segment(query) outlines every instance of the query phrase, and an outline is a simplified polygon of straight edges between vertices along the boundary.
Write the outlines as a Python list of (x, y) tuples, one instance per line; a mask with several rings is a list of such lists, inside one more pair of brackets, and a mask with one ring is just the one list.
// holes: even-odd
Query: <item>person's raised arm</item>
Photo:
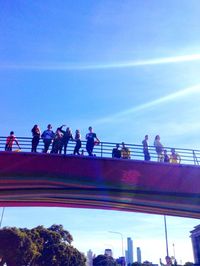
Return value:
[(64, 132), (63, 127), (67, 126), (66, 125), (62, 125), (62, 126), (58, 128), (62, 133), (65, 133), (65, 130)]

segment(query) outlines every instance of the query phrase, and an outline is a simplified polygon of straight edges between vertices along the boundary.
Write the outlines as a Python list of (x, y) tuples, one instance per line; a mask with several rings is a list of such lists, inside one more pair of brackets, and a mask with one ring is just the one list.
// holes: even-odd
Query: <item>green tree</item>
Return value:
[(54, 266), (85, 266), (86, 259), (85, 259), (84, 255), (71, 245), (73, 239), (71, 235), (68, 231), (64, 230), (62, 225), (53, 225), (48, 228), (41, 226), (32, 229), (22, 228), (6, 228), (0, 229), (0, 258), (3, 258), (0, 262), (0, 266), (1, 266), (6, 262), (8, 266), (45, 266), (49, 265)]
[(117, 266), (117, 264), (115, 260), (110, 256), (104, 255), (98, 255), (97, 257), (93, 259), (93, 266)]
[(187, 262), (183, 265), (186, 266), (193, 266), (195, 264), (191, 262)]
[(6, 227), (0, 230), (0, 256), (2, 259), (0, 263), (0, 265), (2, 265), (6, 262), (8, 266), (19, 266), (26, 265), (31, 262), (40, 255), (39, 254), (37, 250), (37, 247), (26, 234), (19, 229), (15, 228), (8, 228)]

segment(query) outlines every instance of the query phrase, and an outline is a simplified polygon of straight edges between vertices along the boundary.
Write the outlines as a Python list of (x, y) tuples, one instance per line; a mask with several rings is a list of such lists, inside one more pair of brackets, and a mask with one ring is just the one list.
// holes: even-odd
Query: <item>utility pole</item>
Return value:
[(4, 215), (5, 207), (3, 207), (0, 221), (0, 229), (2, 227), (2, 223)]
[(164, 219), (165, 233), (166, 247), (166, 255), (169, 256), (168, 247), (168, 241), (167, 228), (166, 220), (166, 216), (164, 214)]

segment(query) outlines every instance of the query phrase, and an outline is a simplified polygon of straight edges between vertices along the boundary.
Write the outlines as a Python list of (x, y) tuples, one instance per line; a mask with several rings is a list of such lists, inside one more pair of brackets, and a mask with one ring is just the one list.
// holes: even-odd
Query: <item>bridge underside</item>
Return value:
[(200, 166), (178, 165), (130, 160), (102, 158), (95, 157), (93, 158), (77, 156), (70, 156), (7, 152), (0, 152), (0, 207), (15, 206), (51, 206), (81, 208), (116, 210), (170, 215), (195, 218), (200, 218)]

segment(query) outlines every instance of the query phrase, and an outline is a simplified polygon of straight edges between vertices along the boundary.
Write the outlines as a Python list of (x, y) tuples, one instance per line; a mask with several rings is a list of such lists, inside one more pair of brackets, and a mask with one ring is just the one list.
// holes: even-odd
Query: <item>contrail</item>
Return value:
[(191, 94), (200, 93), (200, 84), (194, 86), (192, 86), (176, 92), (157, 99), (140, 105), (134, 107), (114, 114), (97, 120), (96, 123), (97, 124), (106, 123), (110, 123), (115, 121), (116, 120), (121, 119), (133, 113), (134, 113), (148, 109), (167, 102), (175, 100), (177, 98), (183, 97), (187, 96)]
[(82, 64), (54, 63), (48, 63), (22, 64), (8, 64), (10, 63), (4, 64), (0, 64), (0, 69), (24, 70), (28, 70), (59, 71), (83, 70), (96, 70), (126, 68), (130, 68), (142, 66), (147, 66), (163, 64), (179, 63), (183, 62), (198, 61), (200, 60), (200, 54), (194, 54), (192, 55), (188, 55), (169, 57), (145, 60), (127, 61), (122, 62), (93, 64)]

